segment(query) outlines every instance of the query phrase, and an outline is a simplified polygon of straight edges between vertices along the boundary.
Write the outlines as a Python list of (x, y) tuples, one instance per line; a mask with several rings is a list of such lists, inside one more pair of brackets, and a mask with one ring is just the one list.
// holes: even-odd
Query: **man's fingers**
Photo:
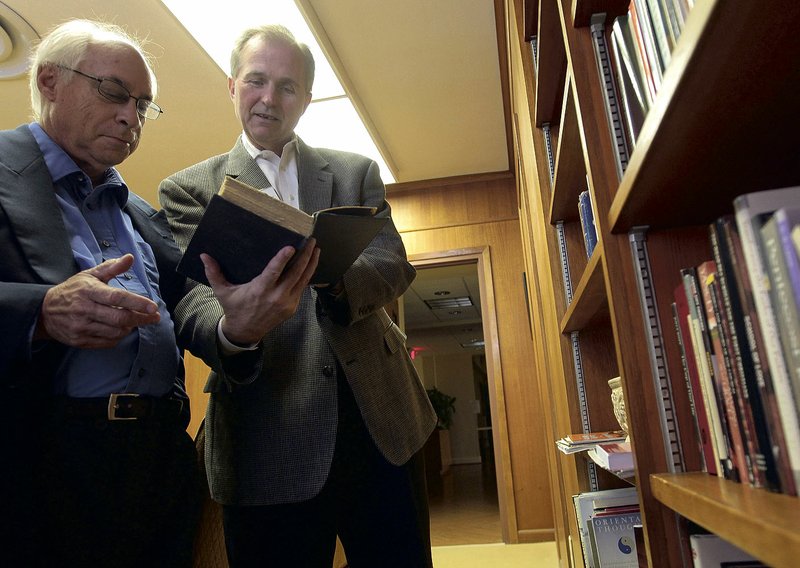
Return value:
[(114, 259), (107, 260), (93, 268), (87, 270), (86, 273), (90, 274), (105, 283), (118, 276), (123, 274), (132, 268), (134, 259), (133, 254), (126, 254), (121, 257)]

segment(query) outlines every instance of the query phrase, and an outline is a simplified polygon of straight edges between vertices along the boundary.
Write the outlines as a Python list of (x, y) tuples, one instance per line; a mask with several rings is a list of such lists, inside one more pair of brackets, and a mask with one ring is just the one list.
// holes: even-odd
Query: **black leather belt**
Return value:
[(182, 415), (184, 402), (180, 400), (168, 398), (155, 398), (142, 396), (137, 394), (115, 393), (108, 397), (94, 398), (73, 398), (59, 397), (54, 399), (54, 409), (57, 415), (66, 418), (82, 418), (105, 419), (109, 421), (130, 421), (151, 418), (176, 419)]

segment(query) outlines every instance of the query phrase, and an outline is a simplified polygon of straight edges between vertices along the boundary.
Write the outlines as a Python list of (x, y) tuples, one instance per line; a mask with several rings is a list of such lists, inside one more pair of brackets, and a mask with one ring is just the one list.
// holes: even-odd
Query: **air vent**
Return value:
[(425, 304), (431, 309), (449, 309), (463, 307), (469, 307), (473, 306), (472, 298), (468, 297), (443, 298), (437, 299), (425, 300)]

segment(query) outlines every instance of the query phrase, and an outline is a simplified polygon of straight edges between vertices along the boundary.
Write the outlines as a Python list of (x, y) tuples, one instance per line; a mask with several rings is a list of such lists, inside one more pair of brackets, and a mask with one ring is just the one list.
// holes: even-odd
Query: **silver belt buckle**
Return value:
[(133, 393), (113, 393), (109, 396), (109, 400), (107, 412), (107, 417), (109, 421), (128, 420), (137, 420), (138, 418), (134, 416), (130, 417), (125, 417), (117, 416), (117, 411), (120, 407), (118, 399), (123, 398), (137, 398), (141, 395)]

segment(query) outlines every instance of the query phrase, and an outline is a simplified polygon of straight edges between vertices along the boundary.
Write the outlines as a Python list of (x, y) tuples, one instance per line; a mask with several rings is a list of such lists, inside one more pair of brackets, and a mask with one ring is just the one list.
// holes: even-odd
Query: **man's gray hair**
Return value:
[[(153, 97), (155, 98), (157, 87), (156, 79), (149, 56), (144, 50), (140, 41), (129, 34), (120, 26), (98, 21), (75, 19), (58, 25), (52, 29), (38, 45), (33, 54), (29, 77), (29, 81), (32, 111), (34, 120), (39, 121), (43, 115), (45, 101), (43, 101), (37, 83), (38, 72), (44, 65), (56, 65), (74, 69), (79, 65), (89, 48), (96, 45), (123, 44), (132, 48), (141, 55), (149, 73)], [(72, 73), (63, 76), (65, 82), (72, 80)]]
[(237, 39), (232, 50), (230, 60), (230, 70), (232, 78), (236, 78), (240, 70), (241, 62), (241, 53), (249, 41), (255, 38), (264, 41), (274, 40), (283, 42), (298, 49), (302, 54), (305, 64), (306, 90), (311, 93), (315, 74), (315, 62), (312, 53), (307, 45), (298, 41), (289, 29), (284, 26), (276, 24), (271, 24), (247, 29)]

